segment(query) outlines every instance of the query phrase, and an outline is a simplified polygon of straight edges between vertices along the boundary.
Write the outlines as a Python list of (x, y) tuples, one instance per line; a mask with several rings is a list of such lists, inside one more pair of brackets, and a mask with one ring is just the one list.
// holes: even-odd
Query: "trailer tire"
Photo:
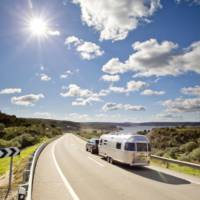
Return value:
[(106, 159), (109, 164), (110, 162), (110, 157), (107, 156)]
[(110, 164), (114, 164), (114, 162), (112, 158), (113, 157), (110, 157), (109, 162)]

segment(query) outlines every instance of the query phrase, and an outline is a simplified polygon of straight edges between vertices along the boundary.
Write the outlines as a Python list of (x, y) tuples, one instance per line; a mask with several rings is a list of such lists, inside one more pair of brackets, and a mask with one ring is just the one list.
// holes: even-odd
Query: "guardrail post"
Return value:
[(169, 164), (170, 163), (166, 162), (166, 168), (169, 168)]
[(28, 188), (28, 184), (22, 184), (24, 185), (20, 185), (18, 192), (18, 200), (25, 200)]
[(25, 170), (23, 174), (23, 181), (24, 183), (28, 181), (29, 180), (30, 170)]

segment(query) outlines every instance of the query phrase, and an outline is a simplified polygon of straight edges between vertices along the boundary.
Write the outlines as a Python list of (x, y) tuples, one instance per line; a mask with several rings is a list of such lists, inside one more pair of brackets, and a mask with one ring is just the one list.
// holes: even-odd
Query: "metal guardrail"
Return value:
[(167, 158), (154, 155), (151, 155), (151, 158), (154, 159), (162, 161), (166, 163), (166, 166), (168, 169), (169, 163), (179, 164), (177, 165), (187, 166), (195, 169), (199, 169), (200, 171), (200, 166), (199, 164), (183, 161), (178, 160), (174, 159), (171, 159)]
[(30, 159), (28, 165), (27, 163), (27, 168), (24, 172), (24, 175), (23, 180), (24, 184), (20, 185), (18, 192), (18, 199), (21, 200), (21, 199), (32, 200), (32, 193), (34, 177), (36, 167), (37, 163), (38, 160), (40, 155), (47, 145), (52, 142), (59, 137), (56, 137), (39, 146)]
[(29, 178), (28, 183), (27, 197), (26, 198), (27, 200), (31, 200), (32, 198), (32, 191), (34, 176), (35, 171), (37, 162), (39, 157), (41, 153), (48, 144), (49, 143), (45, 143), (40, 146), (39, 147), (36, 151), (33, 158), (32, 163), (30, 170)]

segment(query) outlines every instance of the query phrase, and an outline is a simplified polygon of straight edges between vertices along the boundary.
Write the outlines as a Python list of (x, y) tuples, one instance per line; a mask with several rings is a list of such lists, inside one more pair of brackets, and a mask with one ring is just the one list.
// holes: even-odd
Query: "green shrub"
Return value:
[(180, 150), (183, 152), (190, 152), (197, 147), (197, 143), (193, 142), (189, 142), (180, 146)]
[(0, 132), (4, 130), (5, 126), (3, 123), (0, 123)]
[(179, 160), (190, 162), (191, 160), (190, 156), (189, 155), (184, 153), (185, 154), (181, 154), (179, 157)]
[(193, 160), (200, 162), (200, 147), (199, 147), (195, 149), (189, 154)]
[[(162, 150), (158, 150), (153, 152), (155, 155), (159, 156), (163, 156), (164, 155), (164, 151)], [(154, 153), (154, 152), (155, 152), (156, 153)]]
[(3, 148), (9, 146), (8, 144), (9, 142), (5, 140), (1, 139), (0, 140), (0, 147)]
[(169, 149), (168, 154), (171, 158), (176, 159), (177, 157), (178, 152), (179, 154), (179, 148), (178, 147), (174, 147)]

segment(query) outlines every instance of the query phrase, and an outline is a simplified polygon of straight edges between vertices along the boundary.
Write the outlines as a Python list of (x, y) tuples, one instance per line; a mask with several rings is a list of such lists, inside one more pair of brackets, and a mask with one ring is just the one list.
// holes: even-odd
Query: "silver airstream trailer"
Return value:
[(113, 163), (113, 161), (117, 161), (123, 163), (128, 164), (132, 166), (144, 166), (149, 164), (150, 162), (150, 151), (151, 153), (150, 143), (147, 137), (143, 135), (122, 134), (105, 134), (100, 137), (99, 144), (99, 155), (107, 159), (108, 162)]

